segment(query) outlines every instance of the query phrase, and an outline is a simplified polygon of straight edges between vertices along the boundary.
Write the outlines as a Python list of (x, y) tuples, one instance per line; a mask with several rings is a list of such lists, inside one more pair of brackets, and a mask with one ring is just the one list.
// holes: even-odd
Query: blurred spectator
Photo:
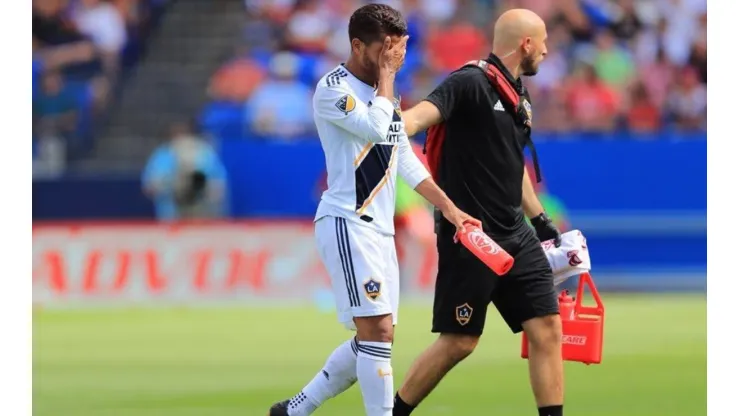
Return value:
[(573, 124), (568, 111), (566, 90), (562, 88), (558, 88), (532, 99), (537, 114), (533, 116), (535, 128), (539, 131), (562, 132), (573, 130), (575, 126)]
[(569, 30), (573, 39), (577, 42), (587, 42), (591, 40), (593, 36), (593, 25), (584, 11), (582, 6), (579, 0), (560, 0), (554, 3), (558, 5), (558, 12), (554, 20), (565, 25)]
[(261, 66), (251, 58), (250, 58), (246, 49), (240, 48), (237, 52), (236, 56), (221, 67), (212, 77), (210, 81), (208, 91), (211, 98), (218, 101), (222, 101), (238, 103), (243, 103), (247, 100), (258, 85), (265, 79), (266, 75)]
[(673, 82), (674, 78), (675, 68), (667, 59), (667, 57), (662, 49), (659, 49), (655, 61), (641, 66), (639, 70), (639, 77), (642, 83), (644, 84), (650, 98), (655, 105), (663, 108), (669, 87)]
[(687, 60), (689, 56), (692, 43), (700, 33), (701, 28), (700, 26), (699, 15), (706, 12), (706, 0), (659, 0), (658, 3), (660, 11), (664, 19), (662, 23), (661, 38), (662, 45), (665, 49), (670, 61), (678, 65), (684, 64)]
[(176, 123), (170, 127), (170, 140), (156, 149), (150, 157), (142, 176), (143, 192), (154, 201), (157, 218), (163, 221), (169, 221), (185, 219), (205, 219), (221, 217), (225, 214), (227, 181), (225, 169), (213, 147), (196, 135), (187, 123)]
[(296, 11), (292, 16), (288, 22), (286, 36), (286, 42), (294, 51), (313, 52), (322, 52), (326, 50), (328, 40), (331, 34), (331, 17), (329, 13), (319, 0), (301, 0)]
[(619, 100), (615, 91), (599, 79), (594, 68), (590, 66), (583, 66), (577, 73), (568, 89), (566, 105), (569, 111), (569, 116), (575, 123), (574, 127), (587, 131), (605, 131), (612, 130), (616, 127), (619, 105)]
[(658, 130), (661, 126), (661, 115), (660, 110), (650, 98), (645, 87), (642, 83), (638, 83), (632, 89), (631, 94), (630, 105), (626, 115), (627, 127), (631, 130), (639, 132), (653, 132)]
[[(402, 108), (407, 108), (426, 96), (446, 75), (468, 61), (485, 57), (490, 49), (491, 26), (497, 15), (510, 8), (528, 8), (539, 14), (548, 24), (548, 54), (537, 76), (524, 80), (532, 95), (538, 131), (568, 132), (573, 130), (606, 131), (622, 127), (632, 130), (649, 131), (662, 128), (669, 122), (682, 129), (706, 125), (706, 111), (696, 110), (707, 100), (698, 96), (707, 89), (706, 0), (476, 0), (382, 0), (402, 11), (408, 20), (410, 39), (405, 64), (396, 81), (396, 91), (403, 97)], [(349, 48), (346, 27), (350, 15), (365, 0), (245, 0), (249, 13), (247, 45), (262, 47), (260, 51), (252, 50), (251, 58), (238, 58), (223, 67), (212, 79), (208, 92), (216, 103), (246, 100), (245, 116), (253, 136), (290, 137), (313, 132), (308, 100), (317, 79), (344, 59)], [(678, 72), (688, 66), (698, 74), (698, 85), (675, 87), (670, 96), (680, 96), (679, 103), (670, 103), (669, 93)], [(239, 116), (231, 125), (214, 118), (213, 131), (233, 132)], [(251, 68), (255, 64), (271, 68), (271, 75), (262, 82)], [(290, 63), (275, 71), (276, 56)]]
[(569, 44), (571, 40), (570, 34), (566, 27), (562, 24), (557, 24), (548, 30), (549, 34), (548, 39), (548, 54), (545, 60), (541, 63), (537, 76), (526, 79), (527, 84), (531, 84), (537, 86), (545, 91), (549, 91), (562, 85), (563, 80), (568, 76), (570, 68), (567, 54)]
[(72, 65), (92, 61), (95, 57), (95, 51), (93, 45), (87, 41), (81, 41), (53, 46), (44, 47), (41, 41), (34, 37), (32, 40), (32, 47), (33, 59), (39, 63), (46, 70), (58, 70)]
[(601, 31), (596, 38), (596, 46), (597, 50), (594, 62), (594, 66), (600, 79), (609, 84), (617, 88), (626, 85), (631, 79), (635, 72), (635, 67), (631, 56), (626, 50), (617, 45), (615, 38), (609, 31)]
[(706, 85), (707, 81), (707, 17), (706, 13), (704, 13), (698, 17), (701, 29), (691, 46), (691, 51), (689, 56), (688, 63), (698, 72), (700, 81)]
[(469, 23), (461, 15), (448, 23), (436, 28), (430, 28), (429, 38), (427, 46), (427, 57), (433, 69), (444, 72), (449, 72), (457, 69), (468, 61), (474, 59), (479, 59), (488, 55), (490, 46), (485, 35), (480, 29)]
[(282, 52), (275, 55), (270, 62), (270, 79), (256, 89), (246, 105), (247, 119), (253, 130), (261, 134), (266, 134), (284, 138), (294, 137), (312, 131), (314, 127), (312, 113), (312, 89), (296, 80), (299, 60), (295, 54), (288, 52)]
[(66, 167), (66, 152), (64, 140), (58, 136), (43, 130), (37, 132), (39, 135), (39, 139), (34, 140), (33, 146), (34, 148), (34, 156), (32, 160), (32, 172), (33, 178), (37, 178), (44, 177), (44, 178), (55, 177), (62, 174)]
[(127, 40), (127, 32), (124, 18), (118, 8), (108, 2), (101, 0), (80, 0), (73, 11), (73, 19), (79, 31), (90, 37), (101, 54), (107, 74), (113, 79), (117, 73), (120, 63), (120, 57)]
[(425, 21), (435, 23), (448, 21), (455, 16), (458, 8), (458, 0), (417, 0), (409, 2), (411, 7), (415, 2), (418, 6), (421, 16)]
[(643, 24), (635, 7), (635, 0), (617, 0), (617, 6), (614, 11), (615, 15), (610, 26), (610, 28), (615, 36), (619, 39), (624, 40), (631, 40), (638, 34), (643, 27)]
[(287, 22), (292, 12), (297, 0), (245, 0), (245, 4), (248, 10), (256, 16), (263, 16), (279, 24), (283, 24)]
[(62, 14), (65, 3), (61, 0), (34, 0), (32, 7), (32, 29), (33, 37), (42, 45), (57, 45), (75, 42), (84, 40), (84, 38), (71, 22), (65, 19)]
[(332, 28), (326, 44), (326, 71), (322, 69), (316, 77), (317, 80), (338, 63), (345, 59), (347, 54), (351, 48), (347, 30), (347, 24), (352, 14), (362, 3), (358, 0), (336, 0), (328, 2), (327, 7), (329, 7), (332, 13)]
[(34, 124), (43, 135), (48, 136), (62, 137), (69, 141), (74, 141), (73, 136), (74, 136), (78, 114), (76, 97), (73, 91), (65, 85), (64, 80), (58, 72), (48, 72), (43, 77), (41, 90), (35, 98), (33, 102), (33, 108)]
[(668, 101), (668, 108), (676, 126), (682, 129), (688, 129), (693, 130), (706, 128), (706, 118), (707, 104), (706, 87), (700, 83), (696, 71), (690, 67), (686, 67), (681, 72), (677, 80), (677, 84), (669, 94)]

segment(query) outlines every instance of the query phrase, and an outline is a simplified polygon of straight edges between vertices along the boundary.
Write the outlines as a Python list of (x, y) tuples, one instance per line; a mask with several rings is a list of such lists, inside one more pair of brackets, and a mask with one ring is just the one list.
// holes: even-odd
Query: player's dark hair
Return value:
[(349, 22), (349, 35), (350, 41), (355, 38), (359, 39), (366, 44), (381, 40), (386, 36), (405, 36), (408, 31), (407, 22), (399, 11), (389, 6), (382, 4), (368, 4), (356, 10), (352, 15)]

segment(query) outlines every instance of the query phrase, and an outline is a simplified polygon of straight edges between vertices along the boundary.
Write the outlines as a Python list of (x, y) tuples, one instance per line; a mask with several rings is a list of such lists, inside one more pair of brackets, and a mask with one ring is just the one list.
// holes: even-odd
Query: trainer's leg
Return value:
[(357, 377), (362, 394), (367, 416), (392, 416), (393, 402), (393, 379), (391, 361), (391, 352), (394, 330), (392, 313), (380, 316), (364, 317), (355, 317), (354, 321), (357, 329), (358, 351), (356, 370)]
[(529, 340), (529, 370), (531, 383), (534, 394), (541, 416), (561, 416), (564, 399), (563, 367), (561, 347), (562, 337), (562, 323), (559, 315), (550, 315), (531, 319), (523, 323), (523, 328)]
[(530, 380), (540, 416), (563, 416), (563, 371), (561, 343), (562, 339), (562, 328), (556, 292), (554, 287), (552, 271), (539, 242), (532, 232), (523, 237), (521, 244), (522, 248), (515, 258), (515, 265), (503, 281), (500, 289), (493, 293), (492, 301), (514, 333), (525, 332), (529, 340), (529, 366)]
[(435, 287), (432, 332), (440, 334), (436, 341), (420, 355), (410, 369), (395, 398), (394, 416), (408, 416), (420, 402), (429, 395), (447, 373), (457, 364), (473, 352), (483, 331), (491, 292), (495, 287), (497, 279), (493, 272), (473, 255), (453, 243), (452, 238), (438, 236), (439, 267)]
[(395, 416), (408, 416), (418, 404), (429, 395), (442, 379), (454, 366), (472, 353), (478, 344), (479, 336), (475, 335), (451, 334), (441, 334), (436, 341), (421, 354), (412, 365), (403, 383), (396, 396), (394, 411)]
[(357, 350), (357, 341), (354, 337), (336, 348), (329, 357), (324, 366), (304, 388), (295, 396), (291, 399), (288, 405), (288, 415), (295, 416), (310, 415), (323, 403), (341, 393), (353, 385), (357, 379), (356, 374)]

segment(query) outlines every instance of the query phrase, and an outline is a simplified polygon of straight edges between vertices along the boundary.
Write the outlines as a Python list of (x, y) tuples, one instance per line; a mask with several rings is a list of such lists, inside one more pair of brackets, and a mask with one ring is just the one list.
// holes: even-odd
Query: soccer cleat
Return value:
[(288, 416), (288, 405), (290, 401), (291, 400), (284, 400), (273, 405), (270, 409), (268, 416)]

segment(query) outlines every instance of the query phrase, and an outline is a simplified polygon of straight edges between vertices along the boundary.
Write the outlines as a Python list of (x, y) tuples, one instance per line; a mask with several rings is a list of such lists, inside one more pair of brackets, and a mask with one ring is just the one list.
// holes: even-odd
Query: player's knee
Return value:
[(392, 315), (388, 314), (388, 315), (368, 317), (355, 317), (354, 319), (357, 330), (357, 340), (362, 341), (393, 343), (394, 329)]
[(531, 348), (538, 350), (544, 350), (559, 349), (561, 344), (562, 336), (562, 323), (559, 315), (555, 314), (542, 317), (535, 318), (524, 323), (524, 328), (530, 343)]
[(448, 351), (449, 356), (457, 362), (461, 361), (470, 355), (475, 349), (478, 344), (479, 336), (473, 335), (451, 334), (444, 334), (440, 336), (440, 340), (444, 343)]

